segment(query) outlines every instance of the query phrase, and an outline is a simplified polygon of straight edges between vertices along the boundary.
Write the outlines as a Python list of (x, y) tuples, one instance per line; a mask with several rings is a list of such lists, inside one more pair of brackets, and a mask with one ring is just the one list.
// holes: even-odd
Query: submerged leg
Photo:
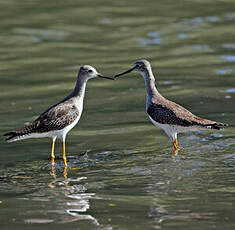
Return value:
[(65, 147), (65, 138), (63, 138), (62, 142), (63, 156), (64, 164), (66, 168), (67, 166), (66, 154)]
[(172, 133), (171, 133), (170, 137), (173, 142), (173, 154), (177, 154), (179, 150), (178, 142), (177, 138), (177, 134), (178, 133), (174, 132)]
[(173, 147), (174, 149), (173, 153), (176, 154), (178, 153), (179, 148), (177, 138), (176, 138), (173, 143)]
[[(50, 174), (55, 180), (56, 178), (56, 176), (54, 164), (51, 165), (51, 170)], [(49, 186), (51, 184), (50, 182)]]
[(52, 165), (54, 165), (55, 159), (54, 150), (56, 137), (54, 137), (52, 141), (51, 155), (51, 161)]
[(67, 165), (64, 169), (63, 174), (63, 175), (66, 180), (67, 176)]

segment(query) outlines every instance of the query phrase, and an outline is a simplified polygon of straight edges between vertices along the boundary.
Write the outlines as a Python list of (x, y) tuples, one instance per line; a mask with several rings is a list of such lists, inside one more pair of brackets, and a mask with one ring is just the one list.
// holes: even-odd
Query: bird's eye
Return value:
[(89, 74), (90, 73), (94, 72), (92, 70), (88, 70)]
[(136, 67), (139, 68), (140, 66), (140, 64), (136, 64)]

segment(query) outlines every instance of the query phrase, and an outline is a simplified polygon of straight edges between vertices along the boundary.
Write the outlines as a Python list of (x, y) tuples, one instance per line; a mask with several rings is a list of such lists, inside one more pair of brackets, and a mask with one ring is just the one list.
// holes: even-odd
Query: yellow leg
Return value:
[(51, 161), (52, 165), (54, 165), (55, 159), (54, 151), (55, 143), (55, 139), (53, 139), (52, 143), (51, 156)]
[(62, 143), (63, 153), (63, 158), (65, 167), (67, 167), (66, 155), (65, 146), (65, 142), (63, 139)]
[(173, 147), (174, 149), (173, 153), (176, 154), (178, 153), (179, 148), (177, 138), (176, 138), (173, 143)]

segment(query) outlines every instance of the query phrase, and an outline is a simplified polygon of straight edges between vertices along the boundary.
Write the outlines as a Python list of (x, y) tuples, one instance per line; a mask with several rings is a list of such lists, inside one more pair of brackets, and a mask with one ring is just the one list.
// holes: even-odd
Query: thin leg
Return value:
[(63, 157), (65, 167), (67, 167), (66, 155), (65, 146), (65, 140), (62, 141)]
[(55, 159), (54, 151), (55, 143), (56, 138), (53, 138), (51, 152), (51, 161), (52, 165), (54, 165)]
[(174, 149), (173, 153), (176, 154), (178, 153), (179, 148), (177, 139), (176, 137), (173, 143), (173, 147)]

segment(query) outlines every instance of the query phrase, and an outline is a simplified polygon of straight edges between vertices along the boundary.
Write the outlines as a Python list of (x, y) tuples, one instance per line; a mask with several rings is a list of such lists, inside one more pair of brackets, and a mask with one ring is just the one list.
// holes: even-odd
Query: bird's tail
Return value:
[(6, 133), (2, 136), (6, 136), (7, 137), (6, 140), (8, 143), (18, 141), (24, 139), (26, 139), (28, 135), (28, 134), (20, 132), (15, 131), (11, 131), (11, 132)]
[(25, 139), (30, 138), (31, 134), (34, 132), (35, 128), (35, 124), (31, 123), (32, 124), (27, 125), (22, 128), (18, 130), (12, 131), (4, 134), (2, 135), (7, 137), (6, 140), (8, 143), (17, 141)]
[(215, 129), (220, 130), (220, 129), (228, 126), (228, 124), (217, 122), (209, 124), (203, 124), (203, 128), (204, 127), (208, 129)]

